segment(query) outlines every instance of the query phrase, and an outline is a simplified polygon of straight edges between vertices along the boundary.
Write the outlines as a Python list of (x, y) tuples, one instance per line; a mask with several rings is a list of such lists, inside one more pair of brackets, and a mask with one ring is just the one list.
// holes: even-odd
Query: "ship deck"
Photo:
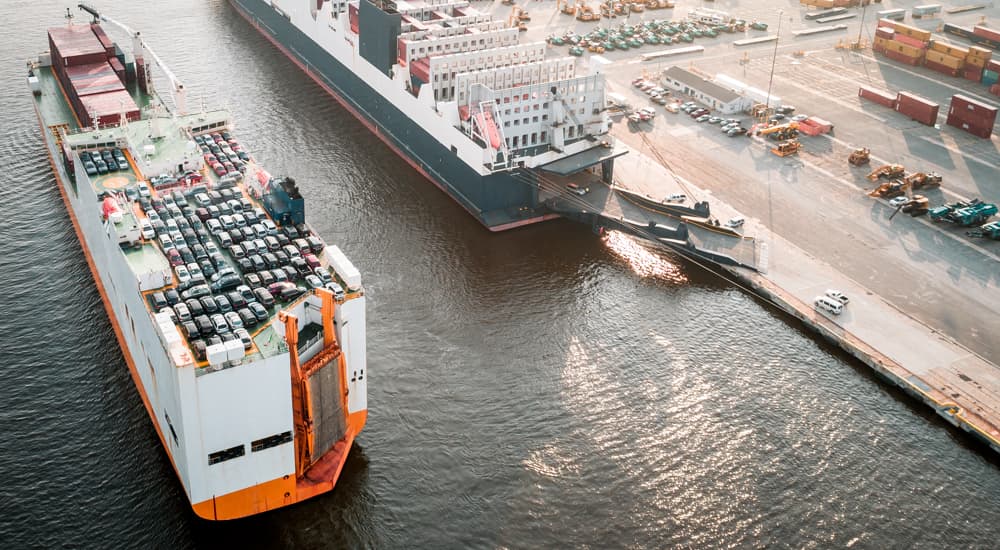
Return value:
[[(142, 120), (129, 123), (123, 127), (113, 127), (96, 130), (82, 128), (57, 78), (50, 67), (35, 68), (42, 94), (35, 95), (35, 102), (44, 125), (58, 142), (63, 138), (74, 149), (106, 149), (124, 143), (142, 143), (150, 133), (150, 111), (144, 110)], [(138, 196), (136, 184), (155, 174), (143, 174), (143, 167), (162, 164), (161, 160), (183, 157), (189, 140), (165, 137), (155, 141), (155, 150), (145, 152), (138, 158), (131, 149), (121, 147), (129, 162), (123, 169), (87, 178), (97, 195), (110, 191), (129, 201), (122, 224), (116, 225), (120, 233), (148, 217), (134, 197)], [(245, 361), (253, 361), (255, 357), (268, 357), (287, 352), (287, 343), (274, 327), (278, 312), (291, 305), (276, 298), (275, 305), (267, 309), (269, 318), (253, 328), (247, 327), (253, 343), (246, 352)], [(135, 274), (173, 270), (161, 245), (155, 238), (136, 247), (122, 246), (123, 255)], [(186, 124), (193, 126), (223, 118), (229, 114), (218, 111), (177, 117), (160, 114), (159, 122), (164, 135), (181, 135), (180, 126)], [(142, 292), (150, 315), (157, 313), (153, 305), (153, 294), (171, 289), (182, 291), (175, 275), (167, 286)], [(250, 194), (241, 181), (234, 189), (234, 198), (247, 200), (270, 220), (262, 203)], [(247, 276), (229, 250), (221, 246), (217, 236), (211, 236), (212, 241), (229, 264), (245, 282)], [(141, 109), (151, 106), (156, 100), (133, 85), (127, 88)], [(219, 177), (205, 166), (200, 172), (209, 190), (218, 183)], [(346, 289), (346, 285), (321, 254), (317, 257), (333, 279)], [(160, 193), (150, 185), (151, 199), (161, 199)], [(203, 359), (197, 363), (200, 368), (209, 364)], [(65, 184), (75, 186), (79, 183), (71, 179)], [(354, 297), (358, 293), (348, 292), (346, 299)], [(300, 286), (305, 286), (300, 278), (296, 283)], [(192, 341), (187, 343), (194, 352)]]

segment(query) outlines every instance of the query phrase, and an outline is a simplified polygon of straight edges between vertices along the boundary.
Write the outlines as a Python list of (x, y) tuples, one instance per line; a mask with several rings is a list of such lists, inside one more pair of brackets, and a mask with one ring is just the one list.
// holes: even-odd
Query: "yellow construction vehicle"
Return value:
[(868, 193), (869, 196), (876, 198), (890, 199), (899, 196), (904, 195), (909, 186), (905, 181), (896, 179), (888, 182), (883, 183)]
[(876, 181), (883, 177), (892, 179), (893, 178), (899, 178), (904, 176), (905, 169), (902, 165), (894, 164), (889, 165), (884, 165), (877, 168), (867, 175), (867, 179), (871, 181)]
[(853, 166), (861, 166), (870, 163), (870, 150), (867, 148), (859, 148), (851, 152), (848, 159), (849, 164)]
[(557, 7), (558, 9), (561, 5), (561, 13), (569, 15), (575, 15), (577, 10), (577, 4), (572, 4), (565, 0), (559, 0)]
[(929, 188), (938, 187), (941, 185), (942, 179), (941, 175), (934, 172), (928, 173), (919, 172), (904, 177), (904, 179), (910, 186), (914, 190), (926, 187)]
[(775, 147), (771, 149), (772, 153), (780, 157), (784, 157), (795, 154), (800, 150), (802, 146), (801, 143), (794, 139), (790, 140), (779, 142)]
[(576, 11), (576, 19), (580, 21), (590, 21), (601, 18), (594, 14), (592, 8), (589, 6), (581, 3)]
[(629, 10), (632, 12), (637, 12), (635, 13), (643, 12), (645, 7), (642, 3), (638, 2), (634, 2), (630, 4)]

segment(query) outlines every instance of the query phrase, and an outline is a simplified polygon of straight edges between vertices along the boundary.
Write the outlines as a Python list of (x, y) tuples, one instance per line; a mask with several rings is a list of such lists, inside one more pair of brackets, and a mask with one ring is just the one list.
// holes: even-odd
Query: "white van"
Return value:
[(835, 315), (841, 314), (843, 310), (843, 305), (842, 303), (827, 296), (817, 296), (814, 300), (814, 304), (817, 309), (825, 310)]

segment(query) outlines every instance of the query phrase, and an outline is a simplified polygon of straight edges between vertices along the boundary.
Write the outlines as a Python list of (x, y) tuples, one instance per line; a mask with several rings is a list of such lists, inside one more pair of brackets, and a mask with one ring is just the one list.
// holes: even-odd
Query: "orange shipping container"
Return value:
[(896, 23), (894, 28), (896, 32), (922, 41), (927, 41), (931, 39), (931, 32), (907, 25), (899, 23)]
[(969, 56), (984, 59), (991, 59), (992, 51), (986, 48), (981, 47), (977, 46), (969, 46)]
[(943, 42), (935, 41), (931, 45), (931, 49), (953, 56), (963, 58), (970, 54), (968, 49)]
[(965, 58), (965, 65), (981, 69), (985, 67), (987, 59), (973, 57), (970, 55)]
[(927, 60), (947, 67), (953, 69), (960, 69), (963, 64), (963, 59), (945, 54), (939, 51), (931, 50), (926, 52), (926, 58)]
[(901, 53), (909, 57), (918, 58), (922, 57), (924, 50), (892, 40), (888, 42), (887, 49)]

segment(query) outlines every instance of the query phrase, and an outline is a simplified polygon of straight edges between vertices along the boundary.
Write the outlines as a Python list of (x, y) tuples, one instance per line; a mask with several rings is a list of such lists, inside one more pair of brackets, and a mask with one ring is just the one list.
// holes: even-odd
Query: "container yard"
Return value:
[[(1000, 328), (999, 251), (995, 204), (1000, 200), (1000, 153), (994, 132), (1000, 62), (1000, 8), (945, 10), (939, 5), (872, 4), (809, 0), (778, 13), (760, 0), (715, 13), (711, 23), (693, 6), (615, 12), (617, 4), (534, 2), (493, 5), (495, 15), (511, 13), (511, 24), (521, 28), (523, 42), (546, 41), (549, 57), (576, 55), (579, 71), (598, 70), (607, 76), (613, 134), (632, 149), (618, 160), (613, 186), (642, 195), (654, 207), (660, 197), (685, 197), (689, 205), (703, 201), (712, 207), (707, 224), (754, 242), (752, 261), (743, 266), (717, 265), (719, 272), (748, 287), (931, 408), (949, 422), (1000, 452), (1000, 342), (994, 336)], [(621, 211), (610, 192), (588, 190), (583, 197), (594, 211)], [(850, 302), (837, 305), (824, 289), (851, 296)], [(831, 26), (819, 21), (849, 16)]]

